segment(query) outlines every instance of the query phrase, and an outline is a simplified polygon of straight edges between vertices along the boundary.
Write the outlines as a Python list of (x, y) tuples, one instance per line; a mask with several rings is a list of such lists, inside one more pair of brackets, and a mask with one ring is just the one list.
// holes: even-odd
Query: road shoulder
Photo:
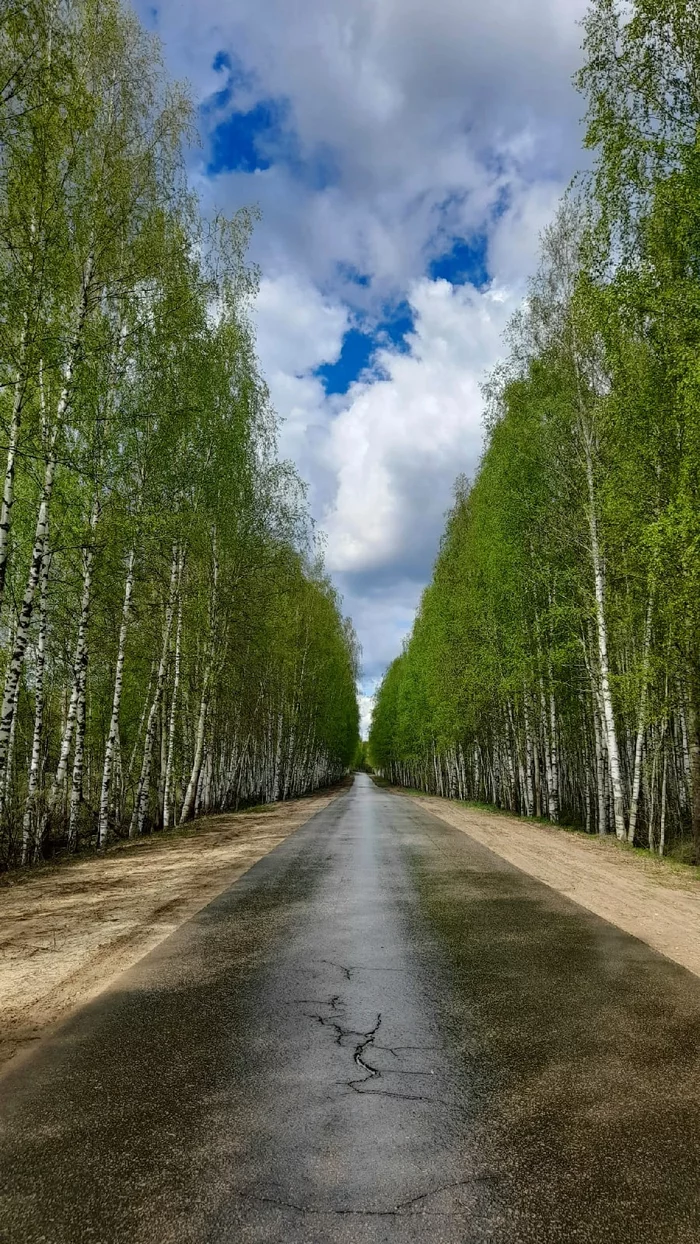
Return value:
[(474, 839), (511, 864), (643, 942), (700, 977), (700, 884), (688, 869), (688, 877), (659, 861), (619, 848), (616, 842), (575, 834), (537, 822), (479, 810), (452, 801), (394, 790), (400, 797), (414, 799), (429, 812)]
[(0, 889), (0, 1072), (58, 1021), (97, 994), (237, 880), (256, 863), (344, 792), (342, 786), (309, 797), (248, 812), (207, 817), (172, 836), (162, 834), (122, 845), (104, 855), (6, 877)]

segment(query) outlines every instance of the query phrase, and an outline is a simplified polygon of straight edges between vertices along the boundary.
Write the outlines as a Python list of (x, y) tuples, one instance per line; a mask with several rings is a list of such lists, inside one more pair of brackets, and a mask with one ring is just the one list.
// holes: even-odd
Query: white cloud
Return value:
[(347, 309), (331, 299), (326, 298), (309, 282), (292, 273), (287, 273), (272, 279), (263, 277), (256, 303), (257, 339), (260, 356), (270, 374), (280, 372), (293, 375), (301, 375), (314, 369), (324, 362), (334, 362), (339, 356), (349, 318)]
[(328, 417), (327, 402), (323, 386), (313, 373), (321, 364), (337, 362), (349, 320), (348, 310), (338, 302), (323, 296), (315, 286), (297, 274), (287, 273), (262, 280), (255, 310), (258, 352), (274, 406), (284, 420), (281, 431), (281, 451), (296, 462), (303, 477), (310, 480), (315, 500), (320, 486), (317, 456), (318, 441), (325, 433)]
[[(256, 232), (253, 251), (265, 274), (257, 310), (259, 352), (276, 407), (284, 419), (282, 446), (310, 482), (312, 507), (328, 532), (328, 557), (356, 623), (371, 677), (399, 651), (432, 560), (456, 473), (475, 469), (481, 442), (480, 378), (500, 352), (500, 332), (535, 262), (538, 235), (579, 162), (579, 102), (570, 82), (579, 59), (580, 19), (588, 0), (307, 0), (291, 7), (288, 0), (160, 0), (158, 24), (172, 69), (190, 78), (200, 101), (222, 87), (223, 77), (211, 68), (216, 54), (226, 50), (248, 74), (240, 106), (268, 97), (286, 101), (299, 157), (251, 174), (232, 172), (209, 178), (203, 158), (192, 172), (205, 201), (229, 210), (256, 201), (263, 207), (263, 223)], [(378, 314), (385, 300), (410, 298), (416, 326), (406, 354), (384, 350), (377, 359), (382, 374), (356, 384), (345, 399), (327, 398), (314, 370), (339, 358), (343, 335), (357, 309)], [(448, 249), (451, 237), (486, 234), (492, 287), (482, 292), (426, 279), (430, 258)], [(349, 266), (372, 278), (369, 286), (353, 284), (343, 272)]]
[(489, 240), (488, 260), (491, 271), (498, 273), (500, 281), (522, 285), (523, 275), (534, 272), (536, 266), (539, 236), (546, 225), (552, 220), (563, 189), (562, 184), (548, 180), (518, 187), (508, 208), (494, 223)]
[(353, 386), (349, 404), (332, 422), (325, 456), (338, 482), (337, 493), (323, 520), (329, 535), (328, 558), (331, 570), (356, 573), (397, 563), (425, 568), (425, 545), (434, 550), (454, 477), (461, 471), (474, 472), (482, 444), (482, 401), (479, 386), (485, 368), (497, 360), (501, 347), (501, 333), (514, 303), (507, 291), (490, 290), (480, 293), (471, 286), (454, 287), (447, 282), (422, 280), (412, 287), (409, 297), (416, 316), (409, 354), (384, 351), (378, 356), (387, 378)]
[(414, 578), (410, 579), (378, 575), (374, 580), (365, 576), (337, 575), (344, 597), (345, 606), (363, 640), (364, 692), (372, 694), (386, 667), (400, 652), (402, 642), (410, 633), (423, 584)]
[(440, 224), (464, 230), (478, 228), (503, 191), (523, 174), (530, 180), (546, 175), (569, 178), (580, 104), (569, 83), (579, 55), (580, 32), (575, 22), (586, 8), (586, 0), (421, 0), (307, 0), (291, 10), (286, 0), (168, 0), (160, 5), (158, 23), (176, 68), (191, 78), (200, 99), (222, 84), (210, 67), (216, 52), (226, 49), (251, 75), (245, 91), (245, 107), (264, 97), (285, 100), (302, 159), (329, 161), (335, 172), (330, 185), (317, 184), (282, 163), (256, 174), (226, 173), (205, 187), (209, 198), (228, 207), (257, 200), (264, 210), (265, 224), (254, 244), (267, 272), (301, 264), (317, 281), (329, 281), (339, 260), (370, 273), (382, 295), (423, 274), (426, 251)]
[(360, 711), (360, 734), (363, 741), (368, 738), (375, 701), (375, 693), (368, 694), (358, 687), (358, 704)]

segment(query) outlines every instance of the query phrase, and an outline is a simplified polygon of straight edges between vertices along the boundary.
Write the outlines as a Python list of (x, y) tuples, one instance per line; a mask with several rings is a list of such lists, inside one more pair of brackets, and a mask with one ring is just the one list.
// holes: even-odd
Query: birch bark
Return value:
[(43, 734), (44, 710), (44, 680), (46, 651), (48, 576), (50, 561), (48, 538), (45, 543), (40, 582), (39, 613), (40, 618), (35, 673), (35, 711), (27, 794), (23, 822), (22, 849), (22, 864), (26, 865), (31, 857), (36, 858), (39, 852), (41, 843), (36, 803), (41, 773), (41, 749)]
[(167, 661), (174, 610), (179, 558), (178, 551), (175, 546), (172, 558), (169, 590), (164, 623), (161, 654), (156, 681), (156, 687), (147, 722), (142, 766), (130, 829), (130, 837), (142, 834), (148, 809), (153, 749), (157, 716), (163, 696), (167, 666)]
[(207, 644), (207, 654), (195, 738), (194, 759), (180, 817), (180, 824), (184, 824), (192, 815), (203, 761), (205, 734), (216, 637), (217, 603), (219, 568), (216, 529), (212, 533), (212, 582), (209, 610), (209, 634)]
[(118, 645), (110, 724), (105, 751), (105, 756), (101, 788), (97, 846), (101, 848), (105, 847), (109, 830), (109, 818), (110, 796), (113, 778), (115, 752), (119, 731), (119, 720), (122, 692), (126, 642), (130, 618), (134, 579), (135, 550), (132, 546), (128, 561)]
[(588, 430), (584, 428), (582, 433), (584, 449), (588, 495), (588, 515), (592, 564), (594, 580), (596, 624), (600, 691), (613, 802), (613, 816), (616, 834), (619, 840), (626, 840), (623, 793), (618, 745), (610, 685), (610, 675), (607, 626), (605, 612), (605, 586), (603, 561), (600, 548), (591, 445)]
[(205, 674), (199, 709), (195, 740), (195, 747), (193, 763), (180, 817), (179, 824), (184, 824), (193, 814), (196, 793), (202, 766), (209, 690), (209, 669)]
[(50, 816), (55, 812), (66, 781), (69, 758), (80, 710), (80, 702), (85, 693), (88, 656), (87, 633), (90, 610), (94, 556), (94, 534), (100, 511), (99, 501), (95, 498), (90, 519), (90, 540), (84, 555), (80, 614), (74, 661), (71, 692), (61, 744), (57, 769), (52, 782), (44, 819), (44, 831)]
[(77, 831), (79, 810), (82, 799), (82, 792), (85, 748), (84, 747), (86, 722), (86, 699), (87, 659), (81, 667), (78, 690), (76, 714), (75, 745), (71, 790), (67, 842), (68, 849), (71, 853), (77, 844)]
[(628, 841), (633, 845), (635, 837), (641, 781), (642, 761), (642, 753), (646, 715), (646, 705), (648, 690), (648, 674), (651, 632), (651, 600), (648, 601), (645, 622), (642, 669), (642, 683), (641, 687), (634, 756), (632, 789), (631, 796), (628, 833)]
[(26, 318), (22, 329), (20, 345), (20, 356), (14, 388), (12, 412), (9, 431), (7, 456), (2, 499), (0, 510), (0, 611), (3, 605), (9, 553), (9, 541), (14, 494), (15, 467), (23, 407), (26, 391), (25, 361), (26, 351)]
[(178, 593), (178, 616), (177, 620), (173, 685), (168, 730), (168, 741), (166, 765), (164, 788), (163, 823), (164, 828), (169, 828), (174, 811), (173, 806), (172, 779), (174, 760), (174, 746), (178, 695), (179, 691), (181, 663), (182, 602), (181, 594)]
[(71, 399), (74, 374), (80, 351), (89, 308), (94, 263), (91, 256), (84, 269), (76, 328), (63, 373), (63, 384), (56, 410), (56, 416), (50, 438), (30, 564), (25, 590), (20, 610), (15, 641), (6, 674), (0, 713), (0, 786), (4, 785), (10, 736), (19, 681), (28, 639), (37, 585), (39, 581), (48, 531), (49, 511), (57, 463), (57, 440)]

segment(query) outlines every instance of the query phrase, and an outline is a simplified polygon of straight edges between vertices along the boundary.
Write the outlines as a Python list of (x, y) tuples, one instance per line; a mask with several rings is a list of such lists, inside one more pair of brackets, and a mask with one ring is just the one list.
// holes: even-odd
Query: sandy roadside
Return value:
[(470, 808), (438, 798), (408, 795), (397, 790), (402, 797), (418, 799), (427, 810), (487, 847), (512, 864), (644, 942), (700, 977), (700, 884), (692, 874), (682, 876), (663, 862), (623, 850), (613, 841), (574, 834), (534, 822)]
[(8, 878), (0, 888), (0, 1067), (41, 1036), (48, 1027), (99, 992), (243, 874), (249, 868), (338, 796), (342, 788), (259, 811), (210, 817), (194, 824), (186, 836), (150, 838), (100, 857), (46, 869), (32, 877)]

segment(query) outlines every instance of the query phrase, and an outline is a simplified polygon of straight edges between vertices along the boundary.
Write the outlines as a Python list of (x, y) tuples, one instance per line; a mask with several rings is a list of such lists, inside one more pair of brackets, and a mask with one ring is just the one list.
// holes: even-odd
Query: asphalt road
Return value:
[(700, 1239), (700, 980), (526, 876), (408, 800), (380, 792), (361, 775), (352, 789), (311, 821), (57, 1032), (0, 1082), (0, 1239), (11, 1244), (361, 1244), (365, 1241), (496, 1244), (697, 1244)]

